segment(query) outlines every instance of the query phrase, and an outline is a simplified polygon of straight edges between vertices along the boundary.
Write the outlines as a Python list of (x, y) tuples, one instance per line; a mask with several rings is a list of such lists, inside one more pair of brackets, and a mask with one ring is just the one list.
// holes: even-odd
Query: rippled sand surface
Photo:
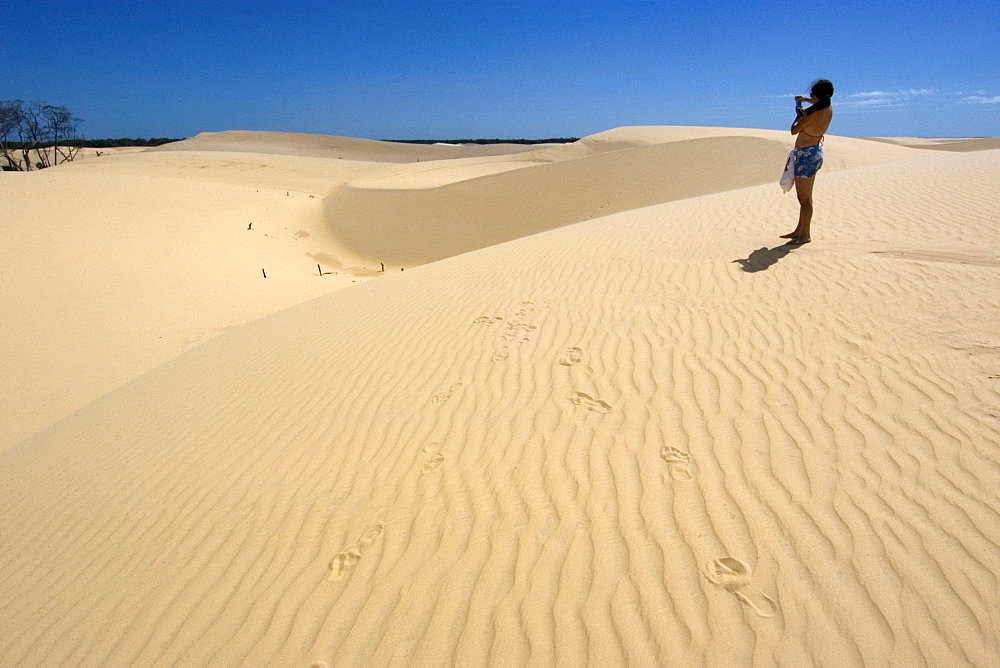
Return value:
[(777, 237), (793, 228), (798, 204), (776, 184), (791, 137), (770, 131), (705, 128), (620, 128), (567, 145), (485, 154), (456, 147), (396, 147), (360, 140), (244, 132), (202, 136), (170, 150), (103, 156), (35, 175), (1, 175), (3, 248), (3, 413), (0, 465), (0, 665), (192, 665), (689, 664), (989, 665), (998, 654), (1000, 541), (1000, 150), (928, 150), (913, 143), (829, 137), (815, 192), (813, 243), (793, 248)]

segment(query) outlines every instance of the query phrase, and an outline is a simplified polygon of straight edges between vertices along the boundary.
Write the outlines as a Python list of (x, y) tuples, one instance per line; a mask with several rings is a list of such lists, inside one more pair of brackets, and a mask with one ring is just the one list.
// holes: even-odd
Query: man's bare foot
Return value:
[(793, 239), (798, 237), (797, 233), (793, 231), (793, 232), (786, 234), (780, 235), (779, 238)]
[(800, 245), (811, 242), (811, 237), (792, 237), (789, 243), (796, 245)]

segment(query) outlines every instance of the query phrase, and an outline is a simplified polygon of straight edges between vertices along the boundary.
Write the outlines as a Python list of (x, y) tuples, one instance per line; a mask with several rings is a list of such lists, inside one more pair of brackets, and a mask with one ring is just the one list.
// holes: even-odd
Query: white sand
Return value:
[[(5, 377), (3, 427), (9, 439), (48, 427), (0, 454), (0, 665), (206, 665), (674, 664), (989, 665), (998, 654), (1000, 543), (1000, 151), (930, 151), (882, 142), (831, 137), (817, 184), (813, 244), (791, 250), (776, 237), (794, 226), (797, 205), (776, 186), (789, 137), (757, 130), (630, 128), (507, 157), (451, 156), (436, 176), (400, 157), (354, 148), (353, 159), (302, 154), (342, 138), (295, 138), (284, 157), (269, 132), (260, 152), (208, 148), (140, 153), (28, 175), (2, 175), (3, 291)], [(387, 258), (407, 267), (352, 286), (350, 271), (318, 277), (310, 253), (345, 265)]]
[(904, 146), (925, 149), (956, 151), (962, 152), (1000, 149), (1000, 138), (987, 137), (965, 138), (922, 138), (900, 137), (879, 138), (873, 137), (869, 140)]

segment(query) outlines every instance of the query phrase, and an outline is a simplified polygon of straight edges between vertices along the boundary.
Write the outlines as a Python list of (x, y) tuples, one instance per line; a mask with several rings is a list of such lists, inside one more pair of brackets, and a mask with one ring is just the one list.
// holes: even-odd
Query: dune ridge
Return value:
[[(773, 182), (776, 165), (781, 165), (792, 145), (790, 135), (773, 131), (731, 131), (715, 136), (710, 128), (623, 128), (588, 137), (577, 143), (494, 159), (495, 172), (490, 173), (488, 161), (477, 160), (472, 171), (466, 163), (454, 168), (436, 163), (388, 167), (346, 182), (328, 194), (323, 201), (324, 214), (338, 241), (350, 252), (368, 260), (408, 265), (421, 264), (581, 221), (650, 205)], [(831, 137), (829, 171), (914, 157), (910, 149), (889, 146), (872, 150), (871, 142)]]
[(510, 154), (538, 150), (540, 145), (496, 144), (474, 145), (429, 144), (413, 144), (346, 137), (298, 133), (250, 131), (225, 131), (221, 132), (203, 132), (191, 138), (150, 148), (151, 152), (196, 151), (247, 152), (248, 153), (396, 163), (415, 162), (419, 160), (435, 160)]
[(538, 148), (511, 145), (427, 147), (357, 139), (287, 133), (212, 132), (154, 149), (112, 151), (32, 174), (4, 174), (0, 180), (5, 244), (0, 248), (0, 300), (11, 317), (0, 319), (0, 363), (5, 372), (0, 378), (0, 450), (8, 447), (140, 374), (222, 331), (292, 304), (379, 276), (386, 258), (362, 258), (352, 253), (331, 234), (320, 207), (323, 197), (343, 183), (400, 160), (437, 159), (446, 156), (480, 156)]
[(990, 137), (948, 138), (883, 137), (871, 137), (865, 139), (901, 146), (923, 149), (953, 151), (963, 152), (1000, 149), (1000, 138)]
[(361, 257), (386, 257), (391, 264), (421, 264), (588, 219), (669, 201), (774, 181), (774, 164), (780, 164), (789, 149), (777, 142), (745, 137), (697, 139), (623, 149), (543, 163), (427, 188), (400, 188), (393, 178), (386, 188), (369, 176), (360, 177), (364, 184), (346, 183), (323, 199), (324, 213), (340, 241)]
[(776, 226), (794, 221), (795, 203), (772, 183), (695, 196), (604, 216), (452, 257), (314, 299), (219, 334), (0, 454), (0, 571), (1, 660), (8, 663), (211, 664), (667, 663), (987, 664), (996, 656), (1000, 528), (1000, 406), (997, 272), (1000, 151), (918, 153), (829, 172), (817, 187), (816, 243), (795, 249), (777, 244)]

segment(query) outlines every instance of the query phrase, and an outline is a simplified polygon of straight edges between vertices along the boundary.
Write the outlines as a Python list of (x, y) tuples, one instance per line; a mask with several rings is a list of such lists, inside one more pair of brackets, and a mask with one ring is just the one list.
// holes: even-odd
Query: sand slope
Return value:
[[(0, 174), (0, 235), (0, 299), (5, 315), (0, 321), (0, 449), (12, 445), (127, 381), (224, 330), (288, 306), (372, 278), (381, 268), (379, 262), (357, 257), (334, 238), (321, 210), (324, 196), (342, 184), (398, 160), (434, 155), (480, 155), (481, 147), (428, 147), (286, 133), (226, 133), (211, 133), (151, 150), (110, 150), (41, 172)], [(522, 151), (524, 146), (489, 146), (487, 151)], [(343, 144), (357, 160), (344, 159), (337, 147)]]
[(1000, 228), (996, 222), (1000, 150), (975, 153), (921, 152), (915, 157), (826, 173), (817, 187), (816, 243), (792, 250), (775, 239), (794, 220), (795, 201), (772, 184), (689, 198), (608, 216), (468, 253), (321, 297), (224, 333), (155, 369), (0, 455), (0, 663), (11, 664), (265, 665), (508, 664), (989, 664), (998, 654), (1000, 539), (1000, 329)]
[[(0, 363), (5, 370), (0, 380), (0, 449), (13, 444), (127, 381), (226, 329), (307, 299), (393, 271), (617, 211), (774, 180), (791, 136), (773, 131), (707, 128), (648, 127), (611, 129), (567, 146), (424, 146), (339, 137), (266, 132), (214, 132), (148, 150), (110, 150), (42, 172), (0, 176), (4, 217), (0, 222), (0, 299), (11, 316), (0, 321)], [(913, 149), (831, 136), (828, 170), (909, 158)]]
[(360, 256), (403, 265), (421, 264), (576, 222), (657, 203), (773, 181), (775, 164), (781, 164), (788, 149), (778, 142), (749, 137), (688, 140), (606, 152), (590, 156), (550, 162), (433, 187), (401, 188), (398, 181), (410, 175), (406, 174), (380, 180), (367, 175), (360, 185), (350, 181), (326, 197), (323, 208), (337, 238)]
[[(196, 178), (170, 177), (148, 168), (146, 154), (121, 156), (125, 164), (93, 163), (54, 168), (38, 174), (5, 174), (0, 181), (5, 213), (2, 226), (5, 241), (0, 248), (0, 296), (5, 314), (0, 320), (0, 356), (4, 370), (0, 384), (0, 448), (12, 444), (219, 331), (362, 279), (342, 270), (355, 265), (330, 264), (322, 225), (317, 224), (319, 193), (266, 189), (206, 177)], [(319, 277), (317, 261), (340, 273)], [(283, 185), (302, 180), (297, 173), (285, 173)]]
[[(792, 145), (792, 135), (775, 131), (696, 128), (621, 128), (589, 137), (573, 144), (467, 164), (436, 163), (388, 167), (342, 184), (324, 199), (324, 212), (337, 240), (350, 251), (370, 262), (417, 265), (577, 222), (650, 205), (755, 185), (774, 182)], [(914, 157), (912, 149), (875, 145), (868, 141), (830, 137), (826, 170), (830, 171)]]

